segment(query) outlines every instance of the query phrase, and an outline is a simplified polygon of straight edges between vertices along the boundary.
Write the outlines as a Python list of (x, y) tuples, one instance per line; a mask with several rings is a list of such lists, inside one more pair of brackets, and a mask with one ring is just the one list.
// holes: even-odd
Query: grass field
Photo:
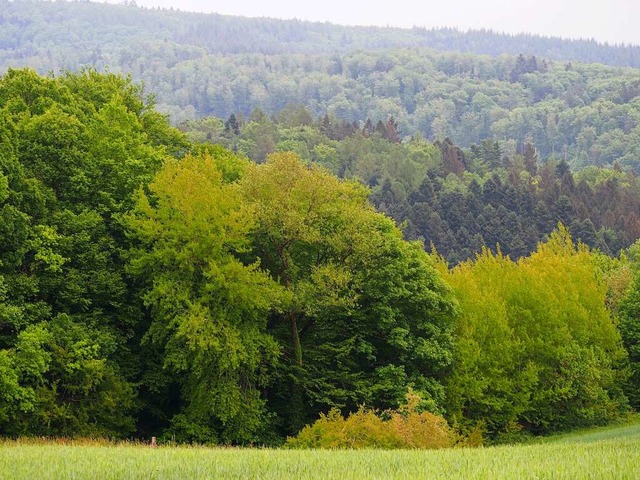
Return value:
[(433, 451), (343, 451), (191, 448), (187, 447), (161, 447), (154, 449), (144, 446), (84, 446), (6, 442), (0, 444), (0, 478), (4, 480), (19, 479), (189, 479), (316, 479), (496, 479), (640, 479), (640, 423), (636, 421), (628, 425), (584, 431), (548, 438), (536, 444), (470, 449), (452, 449)]

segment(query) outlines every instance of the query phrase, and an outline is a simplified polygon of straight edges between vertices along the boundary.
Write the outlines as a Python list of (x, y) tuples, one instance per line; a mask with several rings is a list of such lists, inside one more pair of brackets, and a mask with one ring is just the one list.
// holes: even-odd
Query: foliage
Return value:
[[(638, 178), (620, 169), (592, 169), (574, 177), (565, 161), (540, 163), (532, 142), (521, 150), (487, 139), (465, 151), (446, 138), (433, 144), (419, 136), (401, 141), (402, 126), (395, 116), (359, 125), (327, 115), (315, 120), (306, 108), (291, 104), (272, 119), (256, 109), (251, 116), (192, 124), (194, 137), (218, 140), (237, 152), (210, 143), (192, 145), (154, 109), (152, 101), (128, 77), (91, 71), (42, 77), (29, 70), (11, 70), (0, 79), (0, 435), (145, 437), (228, 444), (278, 444), (333, 408), (325, 420), (371, 426), (379, 444), (392, 445), (386, 426), (403, 437), (404, 445), (420, 445), (423, 427), (438, 425), (443, 414), (473, 442), (485, 432), (511, 438), (611, 420), (637, 401), (637, 244), (615, 259), (608, 256), (640, 236)], [(489, 250), (449, 271), (446, 262), (426, 253), (422, 241), (407, 241), (394, 221), (371, 204), (404, 223), (406, 237), (453, 245), (446, 260), (456, 262), (499, 242), (520, 261)], [(603, 250), (597, 253), (573, 244), (564, 227), (526, 256), (559, 218), (579, 227), (577, 237)], [(420, 413), (400, 408), (409, 390), (421, 396)], [(359, 409), (359, 405), (396, 412), (384, 420)], [(525, 60), (512, 81), (531, 76), (532, 62)]]
[(62, 314), (49, 321), (29, 326), (20, 332), (13, 348), (0, 351), (0, 383), (3, 387), (0, 399), (0, 419), (6, 435), (23, 435), (102, 436), (116, 437), (132, 433), (134, 429), (133, 418), (121, 414), (134, 408), (134, 392), (131, 384), (123, 379), (110, 357), (116, 349), (115, 339), (106, 332), (74, 322), (68, 315)]
[[(571, 40), (527, 34), (510, 35), (486, 30), (464, 32), (453, 28), (409, 28), (347, 27), (323, 23), (217, 15), (195, 14), (174, 9), (137, 7), (134, 2), (125, 2), (120, 5), (80, 2), (76, 5), (59, 4), (29, 0), (10, 1), (4, 0), (2, 6), (7, 13), (2, 19), (3, 34), (0, 38), (0, 49), (11, 51), (3, 60), (31, 58), (34, 46), (49, 46), (48, 56), (39, 59), (43, 69), (69, 68), (72, 62), (97, 65), (116, 65), (117, 60), (124, 64), (144, 67), (145, 63), (164, 55), (163, 61), (169, 64), (194, 60), (204, 53), (225, 55), (249, 52), (259, 54), (338, 52), (424, 47), (497, 56), (503, 54), (517, 55), (521, 52), (554, 59), (600, 63), (618, 66), (638, 67), (638, 47), (633, 45), (611, 45), (590, 40)], [(516, 75), (531, 72), (533, 63), (528, 55), (514, 70)], [(364, 64), (359, 68), (374, 67), (381, 72), (390, 68), (390, 58), (383, 56), (374, 65)], [(146, 55), (141, 58), (135, 57), (138, 49), (145, 49)], [(340, 71), (344, 66), (335, 60), (334, 71)], [(71, 37), (61, 34), (70, 30), (74, 33)], [(68, 47), (72, 40), (77, 48)], [(104, 19), (97, 24), (95, 17)]]
[(606, 285), (597, 280), (592, 254), (583, 246), (575, 247), (566, 229), (561, 226), (536, 252), (516, 263), (498, 253), (494, 255), (485, 250), (475, 261), (466, 262), (453, 269), (447, 278), (453, 287), (463, 312), (458, 323), (453, 371), (447, 382), (447, 395), (451, 421), (464, 429), (471, 427), (480, 421), (485, 423), (490, 434), (522, 431), (537, 433), (605, 422), (625, 411), (626, 399), (620, 390), (625, 377), (621, 366), (626, 356), (617, 331), (605, 306)]
[(410, 385), (432, 401), (432, 408), (439, 408), (443, 399), (440, 381), (450, 362), (452, 304), (449, 291), (439, 278), (421, 245), (403, 242), (400, 232), (389, 219), (374, 211), (367, 201), (367, 190), (355, 182), (341, 181), (321, 168), (301, 162), (293, 153), (271, 155), (265, 164), (252, 166), (241, 184), (245, 196), (256, 211), (257, 225), (253, 233), (253, 247), (263, 265), (285, 290), (287, 297), (281, 312), (272, 313), (270, 329), (285, 348), (282, 380), (271, 392), (274, 408), (288, 420), (287, 431), (293, 433), (331, 406), (353, 411), (362, 403), (378, 408), (396, 407), (401, 402)]
[[(272, 115), (289, 129), (301, 115), (282, 121), (279, 112), (294, 103), (305, 106), (310, 115), (320, 117), (329, 115), (393, 141), (419, 134), (433, 141), (443, 142), (447, 138), (457, 145), (467, 148), (488, 139), (499, 141), (503, 152), (523, 151), (528, 142), (536, 147), (536, 155), (525, 155), (530, 168), (537, 162), (566, 160), (573, 168), (617, 165), (626, 170), (638, 171), (638, 100), (640, 80), (637, 70), (624, 70), (592, 64), (579, 64), (569, 67), (567, 63), (549, 61), (547, 67), (526, 75), (514, 84), (509, 73), (518, 61), (516, 57), (493, 58), (427, 51), (397, 50), (389, 52), (353, 52), (338, 56), (343, 70), (334, 72), (335, 56), (317, 55), (310, 61), (295, 55), (273, 55), (266, 58), (252, 54), (206, 57), (197, 62), (199, 71), (194, 72), (194, 61), (180, 67), (181, 76), (167, 72), (172, 88), (166, 90), (164, 102), (169, 104), (176, 123), (210, 115), (252, 119), (255, 108)], [(212, 138), (231, 134), (231, 130), (221, 131), (218, 127), (210, 129)], [(375, 67), (382, 57), (389, 61), (389, 68), (382, 70)], [(195, 105), (198, 115), (180, 113)], [(173, 99), (174, 91), (195, 93)], [(500, 166), (501, 156), (488, 163), (493, 168)], [(197, 92), (216, 90), (216, 95), (205, 96)], [(200, 69), (209, 69), (210, 75), (202, 76)], [(154, 87), (155, 76), (147, 80)], [(261, 78), (260, 85), (255, 85), (254, 78)], [(262, 128), (262, 134), (269, 138), (269, 132)], [(200, 86), (203, 82), (209, 86), (205, 91)], [(389, 131), (390, 120), (395, 127)], [(251, 149), (252, 155), (261, 150)]]
[(40, 77), (30, 70), (11, 70), (0, 79), (0, 289), (0, 382), (5, 386), (0, 397), (0, 432), (4, 434), (73, 435), (129, 435), (134, 429), (136, 357), (129, 347), (135, 336), (139, 311), (137, 299), (124, 271), (121, 252), (124, 245), (123, 232), (115, 218), (132, 205), (132, 190), (150, 179), (166, 154), (176, 152), (186, 145), (182, 135), (171, 127), (143, 98), (141, 90), (128, 79), (115, 75), (99, 75), (91, 71), (54, 77)]
[(147, 280), (143, 299), (151, 311), (152, 320), (144, 339), (161, 348), (164, 367), (170, 371), (182, 390), (181, 406), (173, 421), (172, 433), (180, 440), (243, 442), (254, 441), (265, 417), (264, 404), (260, 389), (266, 382), (268, 372), (278, 355), (278, 347), (265, 332), (267, 313), (279, 296), (276, 287), (256, 262), (245, 264), (238, 257), (249, 248), (248, 234), (254, 227), (254, 211), (243, 203), (236, 183), (224, 181), (223, 175), (229, 161), (222, 151), (220, 156), (187, 157), (179, 161), (167, 161), (149, 186), (150, 196), (140, 189), (135, 209), (126, 222), (141, 244), (131, 255), (130, 271)]
[[(252, 165), (217, 147), (202, 147), (200, 156), (188, 156), (179, 161), (167, 161), (147, 190), (140, 190), (135, 208), (125, 222), (138, 243), (130, 255), (130, 272), (143, 281), (144, 299), (152, 318), (144, 337), (147, 347), (162, 361), (163, 373), (149, 385), (166, 400), (160, 408), (174, 412), (167, 433), (181, 440), (240, 443), (267, 440), (263, 435), (271, 419), (295, 433), (305, 420), (334, 405), (350, 411), (365, 400), (377, 408), (397, 407), (410, 385), (429, 397), (431, 409), (442, 408), (441, 380), (450, 360), (450, 318), (453, 308), (448, 293), (420, 245), (405, 243), (391, 221), (374, 211), (367, 201), (367, 190), (357, 183), (341, 181), (320, 168), (305, 165), (293, 154), (275, 154), (263, 165)], [(170, 400), (170, 390), (177, 385), (181, 391), (179, 400)]]
[(423, 240), (426, 245), (432, 244), (453, 264), (472, 258), (486, 245), (494, 251), (498, 243), (503, 252), (515, 259), (528, 254), (561, 222), (569, 226), (578, 240), (609, 255), (615, 255), (640, 237), (640, 180), (636, 174), (618, 169), (592, 166), (574, 173), (567, 170), (565, 163), (551, 160), (542, 163), (535, 145), (528, 140), (523, 147), (487, 139), (464, 150), (448, 139), (431, 144), (418, 135), (401, 143), (389, 141), (368, 122), (362, 127), (327, 116), (316, 119), (312, 125), (285, 126), (282, 114), (274, 120), (256, 115), (239, 124), (239, 134), (223, 133), (218, 135), (208, 127), (212, 119), (186, 123), (182, 128), (194, 139), (201, 139), (205, 130), (211, 141), (220, 142), (261, 164), (270, 152), (285, 149), (293, 150), (305, 160), (321, 165), (344, 178), (356, 179), (372, 188), (371, 200), (377, 208), (403, 225), (406, 238)]
[(381, 448), (385, 449), (400, 448), (409, 448), (432, 449), (452, 447), (456, 440), (456, 436), (448, 426), (445, 419), (431, 413), (418, 411), (419, 396), (408, 394), (408, 403), (398, 410), (388, 410), (380, 414), (362, 407), (356, 412), (344, 418), (337, 409), (333, 409), (326, 415), (322, 415), (316, 422), (303, 428), (297, 436), (287, 440), (287, 446), (294, 448), (321, 448), (342, 449)]
[(624, 345), (629, 355), (631, 374), (625, 386), (625, 392), (629, 398), (631, 406), (636, 410), (640, 409), (640, 275), (636, 275), (620, 305), (619, 312), (619, 327)]
[[(90, 68), (128, 73), (156, 93), (159, 104), (177, 123), (203, 116), (247, 118), (256, 107), (274, 116), (293, 102), (305, 105), (313, 116), (329, 115), (362, 125), (370, 118), (373, 130), (386, 131), (389, 138), (420, 133), (427, 139), (442, 141), (449, 136), (455, 144), (466, 147), (489, 138), (522, 146), (530, 139), (537, 146), (541, 160), (566, 158), (573, 166), (616, 164), (638, 171), (640, 102), (639, 47), (524, 35), (504, 35), (486, 31), (462, 32), (450, 29), (408, 29), (345, 27), (327, 24), (220, 16), (84, 2), (3, 1), (0, 22), (0, 72), (15, 66), (28, 66), (42, 73)], [(289, 117), (298, 121), (310, 119), (294, 109)], [(390, 116), (399, 127), (388, 130)], [(211, 127), (223, 131), (225, 122)], [(255, 151), (263, 150), (264, 144), (254, 146)]]

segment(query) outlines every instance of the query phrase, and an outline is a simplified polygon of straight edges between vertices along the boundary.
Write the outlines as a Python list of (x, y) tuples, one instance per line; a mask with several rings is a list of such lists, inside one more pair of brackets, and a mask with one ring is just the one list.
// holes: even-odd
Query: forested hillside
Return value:
[[(493, 55), (526, 53), (558, 60), (590, 62), (626, 67), (640, 67), (640, 47), (633, 45), (611, 45), (590, 40), (571, 40), (527, 34), (511, 35), (485, 30), (464, 32), (451, 28), (427, 29), (418, 27), (411, 29), (343, 26), (294, 20), (240, 17), (183, 12), (176, 10), (139, 8), (132, 2), (124, 1), (119, 5), (84, 1), (2, 0), (0, 22), (3, 28), (1, 48), (15, 50), (16, 54), (6, 58), (26, 58), (35, 61), (42, 49), (51, 55), (35, 67), (58, 68), (51, 61), (59, 61), (69, 54), (67, 68), (79, 65), (91, 65), (96, 61), (106, 61), (112, 65), (118, 64), (118, 56), (130, 52), (137, 56), (143, 51), (140, 47), (161, 47), (158, 43), (164, 44), (165, 51), (189, 56), (189, 52), (216, 54), (260, 53), (265, 54), (300, 53), (343, 53), (356, 50), (377, 50), (410, 47), (427, 47), (431, 49)], [(158, 52), (146, 50), (152, 57)]]
[[(631, 407), (638, 408), (638, 307), (640, 247), (638, 242), (616, 258), (575, 243), (563, 225), (518, 261), (488, 251), (449, 270), (446, 260), (425, 252), (423, 243), (406, 241), (394, 221), (371, 206), (369, 188), (356, 180), (338, 178), (322, 165), (342, 169), (335, 152), (351, 144), (357, 159), (366, 144), (392, 149), (409, 149), (379, 165), (400, 177), (407, 167), (426, 171), (415, 191), (425, 194), (428, 171), (449, 168), (448, 146), (418, 140), (405, 144), (362, 132), (313, 148), (317, 164), (289, 151), (275, 152), (256, 163), (219, 145), (197, 143), (169, 125), (129, 79), (90, 72), (47, 78), (28, 70), (12, 70), (0, 78), (0, 432), (4, 436), (69, 436), (148, 437), (222, 444), (279, 444), (328, 411), (372, 420), (389, 439), (388, 425), (395, 425), (395, 445), (409, 445), (437, 427), (446, 446), (469, 437), (492, 441), (608, 422), (622, 417)], [(269, 123), (241, 126), (229, 119), (225, 140), (251, 146), (241, 128), (279, 128)], [(572, 178), (565, 167), (556, 167), (553, 187), (569, 194)], [(464, 181), (466, 172), (450, 172), (442, 183)], [(484, 180), (484, 192), (499, 192), (492, 177)], [(386, 417), (358, 411), (361, 405), (386, 412)], [(321, 135), (298, 124), (289, 133)], [(384, 195), (386, 181), (372, 196)], [(289, 147), (307, 145), (289, 138)]]
[[(623, 66), (638, 66), (640, 47), (602, 45), (592, 42), (499, 35), (488, 32), (463, 33), (447, 30), (434, 31), (347, 27), (291, 21), (239, 18), (102, 4), (3, 0), (0, 18), (0, 70), (12, 66), (30, 66), (42, 73), (64, 69), (74, 71), (87, 66), (131, 74), (135, 80), (143, 80), (149, 92), (155, 93), (160, 110), (171, 114), (174, 123), (211, 114), (226, 119), (233, 113), (247, 116), (256, 108), (275, 115), (291, 101), (306, 106), (315, 117), (328, 113), (348, 122), (385, 121), (391, 116), (398, 122), (400, 138), (420, 132), (426, 139), (442, 141), (446, 138), (465, 148), (491, 137), (508, 149), (522, 148), (527, 139), (535, 144), (541, 158), (565, 159), (573, 169), (587, 165), (608, 165), (619, 161), (623, 168), (637, 169), (640, 152), (640, 72)], [(616, 67), (581, 62), (610, 63)]]
[(507, 149), (521, 148), (527, 140), (535, 144), (542, 159), (551, 158), (564, 159), (574, 168), (590, 165), (608, 165), (618, 161), (626, 168), (637, 169), (640, 152), (640, 70), (632, 69), (621, 70), (597, 65), (548, 63), (533, 57), (504, 57), (497, 59), (456, 54), (441, 54), (409, 50), (381, 53), (352, 53), (336, 57), (290, 55), (267, 57), (261, 55), (217, 56), (176, 66), (162, 84), (158, 77), (150, 84), (158, 92), (158, 100), (172, 96), (185, 110), (167, 107), (177, 121), (186, 111), (187, 117), (211, 114), (226, 119), (233, 113), (248, 116), (255, 107), (274, 115), (292, 102), (306, 106), (314, 116), (329, 115), (345, 121), (357, 121), (362, 127), (368, 118), (375, 124), (393, 117), (398, 124), (397, 132), (400, 138), (418, 133), (430, 140), (451, 139), (457, 146), (466, 147), (492, 137)]

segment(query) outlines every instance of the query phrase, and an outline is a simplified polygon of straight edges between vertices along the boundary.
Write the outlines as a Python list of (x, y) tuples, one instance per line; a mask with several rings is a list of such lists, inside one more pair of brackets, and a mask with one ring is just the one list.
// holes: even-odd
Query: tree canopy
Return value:
[(565, 228), (561, 227), (546, 242), (540, 244), (536, 252), (515, 262), (499, 254), (493, 254), (486, 250), (473, 261), (462, 263), (447, 274), (446, 279), (452, 284), (463, 313), (458, 320), (452, 375), (448, 378), (447, 391), (452, 418), (472, 429), (480, 421), (489, 431), (509, 433), (558, 430), (607, 421), (626, 409), (626, 399), (622, 391), (626, 373), (620, 367), (626, 358), (620, 335), (605, 305), (607, 285), (598, 278), (598, 269), (592, 253), (583, 245), (575, 246)]
[(122, 228), (115, 219), (132, 205), (133, 189), (150, 180), (165, 156), (187, 146), (182, 134), (171, 128), (143, 97), (140, 88), (121, 76), (86, 73), (43, 78), (28, 70), (12, 70), (0, 79), (0, 291), (0, 347), (2, 351), (2, 394), (0, 402), (0, 429), (8, 434), (71, 435), (124, 435), (134, 432), (136, 362), (137, 352), (131, 350), (141, 309), (124, 269), (122, 253), (126, 245)]
[[(320, 417), (325, 419), (305, 431), (312, 436), (325, 425), (357, 427), (360, 418), (383, 430), (380, 437), (392, 442), (418, 442), (406, 429), (436, 427), (454, 440), (442, 416), (460, 433), (484, 430), (491, 439), (604, 423), (638, 406), (638, 245), (615, 244), (616, 213), (631, 211), (638, 200), (636, 177), (619, 169), (588, 169), (574, 175), (564, 162), (541, 162), (532, 146), (506, 156), (500, 145), (488, 140), (465, 150), (446, 139), (432, 144), (418, 136), (402, 143), (395, 119), (359, 126), (327, 116), (315, 120), (304, 108), (292, 106), (274, 120), (256, 110), (250, 120), (204, 121), (189, 136), (210, 133), (229, 147), (191, 141), (156, 111), (151, 98), (127, 77), (88, 71), (43, 77), (29, 70), (11, 70), (0, 79), (0, 436), (160, 437), (188, 442), (279, 445)], [(531, 252), (518, 236), (527, 214), (545, 223), (529, 239), (544, 235), (550, 221), (581, 218), (591, 205), (598, 223), (576, 235), (623, 251), (616, 256), (575, 243), (562, 224)], [(446, 223), (457, 226), (462, 245), (473, 245), (452, 261), (426, 252), (424, 242), (406, 238), (448, 238)], [(632, 212), (626, 215), (619, 231), (634, 232)], [(508, 237), (514, 261), (496, 245)], [(406, 222), (402, 231), (391, 216)], [(484, 246), (488, 234), (495, 252)]]

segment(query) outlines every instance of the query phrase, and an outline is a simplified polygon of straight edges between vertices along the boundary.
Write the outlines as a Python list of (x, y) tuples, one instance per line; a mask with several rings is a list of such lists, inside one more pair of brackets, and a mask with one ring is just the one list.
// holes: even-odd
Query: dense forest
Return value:
[(233, 113), (247, 118), (256, 107), (270, 115), (276, 115), (292, 102), (306, 106), (313, 116), (329, 115), (348, 122), (356, 121), (363, 126), (367, 119), (385, 122), (392, 116), (398, 124), (397, 132), (401, 139), (419, 133), (431, 141), (449, 139), (463, 148), (492, 137), (512, 151), (523, 146), (527, 140), (534, 143), (542, 158), (564, 159), (574, 168), (590, 165), (610, 165), (618, 160), (624, 168), (638, 169), (640, 141), (640, 71), (636, 69), (621, 70), (590, 64), (565, 65), (527, 57), (493, 59), (486, 57), (466, 57), (460, 54), (431, 54), (421, 51), (405, 50), (383, 53), (352, 53), (340, 57), (286, 56), (267, 57), (254, 55), (210, 58), (190, 63), (182, 73), (147, 82), (158, 94), (158, 101), (173, 97), (170, 103), (180, 107), (162, 106), (177, 122), (204, 115), (227, 118)]
[(577, 240), (608, 254), (616, 254), (640, 238), (640, 180), (635, 172), (624, 172), (618, 162), (615, 168), (588, 167), (573, 173), (565, 160), (542, 160), (535, 145), (527, 142), (520, 148), (488, 139), (463, 150), (448, 139), (430, 144), (419, 135), (401, 142), (397, 123), (393, 118), (375, 124), (368, 119), (362, 127), (327, 116), (315, 119), (303, 106), (289, 105), (272, 118), (256, 110), (245, 122), (232, 115), (226, 120), (209, 117), (179, 125), (192, 141), (221, 144), (259, 163), (264, 162), (269, 154), (278, 151), (294, 151), (304, 160), (319, 164), (341, 177), (358, 180), (371, 188), (371, 200), (378, 209), (392, 217), (402, 226), (407, 239), (421, 239), (428, 246), (432, 245), (453, 264), (473, 258), (486, 245), (495, 251), (498, 243), (502, 252), (516, 258), (527, 255), (561, 223), (569, 227)]
[(303, 105), (316, 117), (327, 114), (348, 122), (385, 121), (394, 116), (401, 139), (419, 133), (432, 142), (448, 139), (464, 149), (491, 137), (512, 152), (532, 141), (542, 159), (566, 160), (572, 169), (590, 165), (613, 165), (617, 160), (624, 169), (638, 169), (640, 153), (640, 72), (635, 67), (640, 66), (640, 47), (603, 45), (590, 41), (572, 41), (523, 35), (513, 36), (484, 32), (463, 33), (452, 30), (414, 30), (345, 27), (304, 22), (231, 17), (139, 8), (131, 5), (3, 0), (0, 18), (0, 71), (12, 66), (29, 66), (43, 73), (91, 67), (126, 73), (156, 95), (159, 110), (170, 114), (174, 124), (211, 115), (226, 119), (232, 114), (248, 117), (256, 107), (273, 116), (292, 102)]
[[(447, 423), (461, 435), (478, 432), (495, 441), (612, 421), (638, 406), (640, 247), (638, 242), (615, 257), (574, 242), (563, 224), (517, 261), (488, 249), (450, 269), (445, 259), (424, 250), (422, 242), (405, 240), (394, 222), (371, 205), (369, 187), (353, 179), (336, 177), (326, 166), (342, 169), (335, 153), (350, 141), (385, 143), (388, 149), (416, 147), (418, 168), (427, 161), (448, 169), (447, 151), (456, 147), (417, 140), (405, 144), (361, 132), (312, 151), (324, 158), (310, 161), (285, 148), (255, 162), (220, 145), (198, 142), (168, 124), (130, 79), (91, 71), (45, 78), (28, 69), (11, 70), (0, 79), (0, 427), (1, 435), (147, 437), (225, 444), (278, 444), (333, 408), (347, 415), (365, 405), (373, 410), (400, 409), (410, 397), (413, 407)], [(633, 192), (631, 175), (597, 168), (584, 181), (597, 187), (600, 175)], [(464, 170), (430, 180), (434, 191), (452, 182), (472, 196), (475, 188), (466, 183)], [(549, 173), (553, 188), (569, 194), (573, 177), (559, 163)], [(231, 118), (221, 124), (228, 141), (241, 144), (243, 127)], [(497, 188), (492, 174), (482, 185), (481, 197)], [(385, 195), (385, 182), (373, 191), (373, 200)], [(395, 169), (390, 156), (378, 168)], [(470, 149), (481, 158), (483, 145)], [(538, 182), (546, 182), (544, 165)], [(314, 133), (298, 126), (291, 131)]]
[(640, 405), (640, 47), (480, 31), (346, 27), (293, 20), (251, 19), (89, 2), (0, 1), (0, 437), (41, 436), (144, 438), (213, 444), (314, 446), (331, 444), (332, 428), (378, 429), (387, 445), (416, 446), (429, 427), (440, 446), (501, 442), (617, 420)]

